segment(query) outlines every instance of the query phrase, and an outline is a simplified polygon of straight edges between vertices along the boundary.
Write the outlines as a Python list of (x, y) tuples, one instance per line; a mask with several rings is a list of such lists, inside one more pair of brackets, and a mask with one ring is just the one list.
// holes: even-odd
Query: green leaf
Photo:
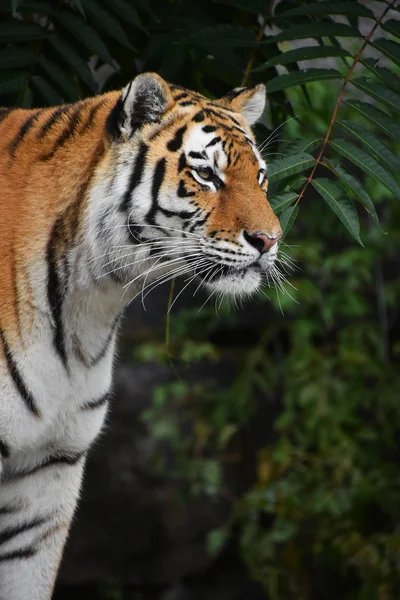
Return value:
[(302, 6), (291, 9), (279, 14), (279, 17), (283, 17), (309, 15), (317, 16), (334, 15), (340, 15), (360, 17), (364, 17), (374, 19), (374, 16), (371, 10), (363, 6), (354, 0), (342, 1), (337, 1), (307, 2)]
[(370, 81), (364, 77), (360, 77), (355, 79), (350, 80), (352, 84), (365, 93), (375, 99), (382, 102), (385, 106), (400, 113), (400, 95), (384, 86), (378, 83)]
[(381, 23), (380, 27), (384, 30), (396, 37), (400, 38), (400, 21), (391, 19), (387, 21), (382, 23)]
[(66, 94), (66, 99), (69, 101), (76, 101), (79, 99), (79, 95), (78, 91), (72, 82), (70, 77), (57, 65), (45, 57), (43, 55), (40, 60), (40, 63), (43, 69), (51, 80), (56, 83), (61, 90)]
[(355, 208), (351, 200), (343, 194), (343, 189), (335, 183), (325, 178), (319, 178), (312, 181), (312, 185), (342, 222), (355, 239), (363, 246), (359, 233), (360, 231), (359, 219)]
[(367, 148), (368, 152), (380, 162), (391, 169), (396, 173), (400, 173), (400, 161), (385, 144), (384, 144), (371, 132), (357, 124), (346, 120), (340, 121), (338, 119), (337, 124), (352, 134)]
[(18, 20), (13, 20), (1, 23), (0, 24), (0, 43), (6, 43), (15, 42), (22, 43), (24, 42), (38, 40), (44, 37), (44, 31), (39, 25), (29, 22)]
[(291, 87), (314, 81), (318, 81), (332, 79), (338, 79), (342, 77), (340, 73), (333, 69), (307, 69), (287, 74), (278, 75), (267, 82), (267, 89), (268, 93), (276, 92)]
[(19, 6), (21, 2), (21, 0), (11, 0), (11, 5), (13, 16), (16, 16), (17, 11)]
[(269, 202), (275, 213), (275, 214), (279, 214), (293, 202), (296, 198), (297, 200), (298, 194), (294, 192), (282, 192), (284, 193), (277, 194), (270, 198)]
[(309, 153), (300, 153), (298, 154), (289, 156), (284, 158), (278, 159), (270, 163), (268, 167), (268, 178), (270, 182), (275, 182), (304, 171), (314, 165), (315, 160)]
[(314, 140), (301, 139), (297, 139), (292, 142), (285, 147), (285, 155), (302, 153), (306, 152), (310, 153), (321, 144), (323, 138), (319, 138)]
[(16, 103), (17, 107), (29, 109), (32, 107), (33, 101), (33, 93), (31, 89), (27, 86), (25, 86), (20, 92), (18, 95)]
[(26, 75), (22, 75), (17, 76), (16, 74), (10, 74), (5, 78), (0, 80), (0, 94), (7, 94), (17, 92), (23, 88), (26, 82)]
[(283, 211), (280, 218), (280, 222), (282, 230), (282, 241), (286, 236), (290, 230), (293, 225), (296, 218), (298, 214), (299, 208), (296, 204), (292, 206), (290, 206)]
[(289, 191), (297, 191), (304, 186), (307, 179), (304, 175), (297, 174), (285, 181), (284, 182), (284, 183), (279, 187), (284, 189), (280, 190), (286, 192)]
[(400, 126), (396, 123), (387, 114), (376, 107), (374, 105), (356, 100), (345, 100), (346, 104), (360, 113), (367, 120), (378, 127), (389, 136), (396, 140), (400, 140)]
[(393, 41), (382, 38), (380, 38), (370, 43), (374, 48), (381, 52), (395, 64), (400, 67), (400, 49), (399, 44)]
[(289, 28), (274, 36), (269, 37), (268, 39), (261, 42), (263, 45), (286, 41), (310, 38), (314, 38), (331, 36), (340, 37), (360, 37), (358, 30), (348, 25), (330, 22), (320, 22), (304, 25), (293, 25)]
[(73, 0), (74, 4), (75, 4), (79, 11), (86, 20), (86, 17), (82, 4), (81, 0)]
[(63, 102), (60, 96), (50, 83), (43, 78), (36, 75), (32, 77), (32, 83), (37, 89), (40, 93), (45, 101), (51, 106), (58, 105)]
[(160, 20), (154, 11), (151, 6), (150, 0), (136, 0), (136, 4), (145, 12), (155, 21), (159, 23), (161, 21)]
[(93, 92), (97, 92), (97, 86), (89, 69), (86, 63), (79, 55), (69, 43), (59, 37), (53, 35), (48, 38), (49, 42), (57, 53), (65, 63), (71, 66), (78, 76), (89, 88)]
[(395, 180), (381, 165), (377, 160), (347, 140), (341, 139), (331, 140), (330, 144), (334, 149), (362, 170), (380, 182), (390, 190), (396, 196), (400, 197), (400, 188)]
[(66, 11), (60, 11), (56, 13), (55, 19), (73, 36), (85, 47), (89, 50), (90, 53), (98, 55), (104, 62), (111, 64), (113, 60), (107, 48), (102, 40), (94, 29), (86, 24), (81, 18), (74, 14)]
[(290, 50), (273, 57), (258, 67), (252, 70), (252, 72), (256, 72), (268, 69), (273, 66), (290, 64), (295, 62), (309, 60), (331, 57), (345, 57), (351, 56), (351, 53), (342, 48), (333, 46), (323, 46), (320, 45), (316, 46), (304, 47)]
[(249, 28), (236, 25), (221, 24), (216, 26), (207, 27), (200, 30), (183, 39), (182, 43), (199, 47), (241, 47), (245, 47), (254, 46), (257, 42), (256, 34)]
[(226, 526), (221, 528), (210, 531), (207, 537), (207, 546), (208, 554), (212, 557), (217, 556), (223, 548), (227, 541), (229, 536), (230, 531)]
[(48, 15), (52, 15), (56, 12), (50, 3), (45, 1), (39, 0), (36, 1), (32, 0), (23, 0), (21, 6), (21, 12), (29, 12), (43, 14)]
[(85, 12), (89, 15), (91, 19), (95, 22), (109, 35), (125, 46), (131, 49), (134, 49), (119, 21), (99, 4), (96, 0), (84, 0), (83, 3)]
[(132, 24), (146, 33), (148, 33), (141, 20), (135, 8), (125, 0), (114, 0), (109, 4), (110, 10), (114, 11), (124, 21), (128, 22)]
[(339, 163), (333, 165), (336, 174), (350, 196), (355, 196), (360, 202), (365, 209), (371, 216), (377, 225), (379, 225), (379, 219), (374, 205), (369, 195), (358, 179), (346, 171)]
[(53, 106), (58, 105), (62, 103), (62, 99), (59, 94), (51, 84), (44, 78), (37, 75), (33, 75), (30, 80), (32, 82), (33, 86), (40, 94), (44, 100), (46, 105)]
[(379, 61), (370, 57), (366, 57), (368, 58), (363, 58), (359, 61), (374, 74), (377, 78), (383, 82), (388, 86), (398, 92), (400, 92), (400, 83), (397, 77), (393, 77), (393, 72), (386, 68), (377, 66)]
[(37, 55), (29, 49), (24, 47), (10, 46), (0, 51), (0, 69), (6, 68), (7, 69), (30, 66), (34, 64), (37, 60)]
[(263, 15), (267, 14), (268, 10), (268, 0), (212, 0), (216, 4), (226, 4), (250, 12)]

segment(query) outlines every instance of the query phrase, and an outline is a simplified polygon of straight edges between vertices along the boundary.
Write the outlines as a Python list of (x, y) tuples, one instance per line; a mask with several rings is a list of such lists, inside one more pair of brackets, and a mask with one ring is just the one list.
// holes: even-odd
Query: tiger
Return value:
[(116, 340), (124, 308), (135, 298), (176, 277), (185, 277), (210, 293), (239, 299), (255, 293), (275, 267), (282, 230), (267, 198), (267, 167), (256, 144), (252, 128), (263, 113), (266, 100), (266, 86), (238, 87), (216, 101), (167, 81), (155, 73), (141, 73), (122, 89), (56, 107), (31, 109), (0, 109), (0, 566), (0, 600), (42, 600), (51, 599), (62, 554), (78, 500), (88, 450), (103, 427), (110, 402)]

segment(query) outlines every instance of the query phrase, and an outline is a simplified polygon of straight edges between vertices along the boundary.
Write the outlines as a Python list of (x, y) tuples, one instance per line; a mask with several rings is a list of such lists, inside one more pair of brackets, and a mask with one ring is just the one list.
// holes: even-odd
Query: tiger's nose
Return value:
[(244, 231), (244, 237), (246, 241), (260, 252), (260, 253), (264, 253), (270, 250), (274, 244), (276, 244), (283, 235), (280, 233), (274, 236), (261, 232), (257, 232), (249, 233), (246, 231)]

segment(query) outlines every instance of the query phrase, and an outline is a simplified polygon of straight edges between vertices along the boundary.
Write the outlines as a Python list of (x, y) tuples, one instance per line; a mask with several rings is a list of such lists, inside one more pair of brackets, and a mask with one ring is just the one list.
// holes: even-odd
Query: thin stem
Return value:
[(171, 308), (173, 300), (175, 285), (175, 278), (171, 280), (169, 296), (168, 301), (168, 307), (166, 317), (165, 340), (166, 350), (168, 355), (170, 355), (170, 338), (171, 316)]
[(359, 61), (365, 49), (377, 28), (379, 27), (382, 21), (390, 9), (394, 7), (396, 0), (391, 0), (373, 26), (363, 43), (353, 61), (346, 75), (338, 96), (331, 119), (329, 126), (320, 151), (311, 172), (306, 181), (296, 201), (295, 206), (299, 203), (307, 188), (314, 178), (315, 172), (321, 161), (331, 136), (332, 130), (336, 120), (339, 107), (341, 103), (344, 92), (356, 65)]
[[(254, 62), (255, 58), (255, 54), (257, 46), (256, 46), (252, 51), (243, 76), (241, 84), (241, 87), (245, 87), (247, 84), (248, 79), (250, 72), (253, 67)], [(265, 26), (264, 19), (262, 19), (262, 23), (259, 30), (257, 37), (257, 44), (260, 42), (263, 36)]]

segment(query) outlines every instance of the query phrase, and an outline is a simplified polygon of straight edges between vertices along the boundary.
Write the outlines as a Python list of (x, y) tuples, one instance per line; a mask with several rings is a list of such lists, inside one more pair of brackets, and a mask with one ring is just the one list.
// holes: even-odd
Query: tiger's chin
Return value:
[(262, 283), (263, 279), (261, 270), (259, 266), (251, 266), (244, 269), (234, 271), (230, 270), (220, 274), (217, 272), (211, 280), (207, 279), (204, 282), (205, 287), (210, 291), (227, 297), (236, 298), (240, 298), (249, 297), (255, 294), (259, 289)]

